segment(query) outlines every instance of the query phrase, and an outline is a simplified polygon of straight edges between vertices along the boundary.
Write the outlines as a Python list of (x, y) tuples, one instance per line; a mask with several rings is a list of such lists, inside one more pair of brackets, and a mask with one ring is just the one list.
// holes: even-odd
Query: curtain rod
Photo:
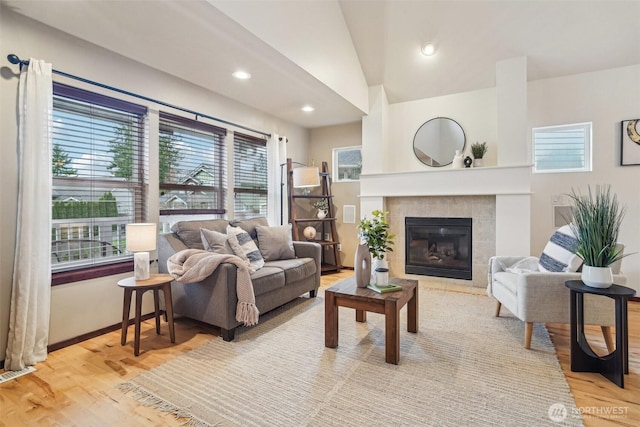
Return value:
[[(54, 69), (51, 69), (53, 73), (99, 87), (151, 102), (170, 108), (195, 115), (196, 120), (200, 117), (206, 118), (221, 123), (229, 125), (263, 135), (267, 137), (271, 137), (271, 134), (244, 126), (212, 116), (174, 105), (145, 96), (94, 81), (74, 75)], [(29, 65), (29, 60), (21, 60), (16, 54), (9, 54), (7, 57), (8, 61), (13, 64), (19, 64), (20, 67)]]

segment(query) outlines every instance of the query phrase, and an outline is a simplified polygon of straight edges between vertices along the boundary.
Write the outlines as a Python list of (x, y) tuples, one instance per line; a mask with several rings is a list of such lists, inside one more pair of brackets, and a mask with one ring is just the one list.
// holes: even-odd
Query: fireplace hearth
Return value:
[(472, 218), (405, 217), (405, 273), (450, 278), (472, 280)]

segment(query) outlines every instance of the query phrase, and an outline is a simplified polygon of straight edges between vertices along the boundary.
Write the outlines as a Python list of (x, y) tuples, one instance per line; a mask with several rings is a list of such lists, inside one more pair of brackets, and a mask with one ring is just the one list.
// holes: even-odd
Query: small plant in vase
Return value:
[(323, 219), (326, 217), (328, 209), (328, 201), (325, 199), (320, 199), (318, 200), (311, 205), (318, 210), (317, 215), (319, 219)]
[(613, 282), (611, 265), (625, 256), (622, 247), (618, 245), (618, 233), (625, 214), (625, 208), (621, 207), (615, 194), (611, 193), (609, 186), (597, 186), (594, 193), (589, 186), (588, 194), (582, 194), (572, 191), (570, 196), (573, 201), (571, 228), (575, 236), (577, 243), (576, 254), (585, 261), (582, 270), (582, 281), (589, 286), (601, 288), (608, 288)]
[(362, 243), (367, 245), (368, 251), (373, 258), (373, 264), (371, 269), (375, 272), (376, 269), (386, 269), (388, 272), (388, 264), (385, 258), (386, 253), (393, 251), (393, 244), (394, 234), (389, 233), (389, 226), (387, 218), (388, 212), (384, 212), (379, 210), (374, 210), (372, 213), (373, 217), (371, 219), (363, 218), (358, 225), (359, 235)]
[(482, 143), (476, 142), (471, 145), (471, 150), (474, 160), (474, 166), (479, 167), (483, 166), (483, 158), (488, 149), (486, 141)]

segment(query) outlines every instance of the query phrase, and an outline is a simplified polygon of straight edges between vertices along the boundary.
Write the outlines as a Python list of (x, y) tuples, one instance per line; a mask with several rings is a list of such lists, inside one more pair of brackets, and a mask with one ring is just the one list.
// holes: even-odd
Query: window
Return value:
[(234, 136), (234, 218), (241, 219), (267, 215), (267, 149), (265, 140), (236, 132)]
[(333, 149), (333, 182), (339, 182), (357, 181), (359, 180), (362, 167), (362, 157), (360, 145), (355, 147), (351, 147), (337, 148)]
[[(81, 273), (83, 279), (117, 273), (111, 265), (131, 260), (131, 255), (126, 253), (126, 223), (142, 221), (145, 217), (145, 173), (148, 169), (144, 149), (144, 126), (147, 108), (54, 82), (52, 138), (52, 217), (51, 246), (53, 284), (74, 281), (70, 277)], [(131, 270), (127, 263), (125, 270)]]
[(591, 122), (578, 124), (533, 128), (534, 172), (540, 173), (551, 172), (574, 172), (591, 170)]
[(226, 164), (225, 140), (226, 130), (209, 124), (160, 112), (159, 150), (159, 174), (160, 188), (159, 203), (161, 215), (182, 214), (225, 214), (225, 204), (226, 178), (225, 170)]

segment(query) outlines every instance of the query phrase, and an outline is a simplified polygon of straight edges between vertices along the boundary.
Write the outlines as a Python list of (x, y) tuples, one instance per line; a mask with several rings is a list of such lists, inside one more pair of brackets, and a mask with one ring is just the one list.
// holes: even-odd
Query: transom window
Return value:
[(532, 138), (533, 144), (534, 172), (539, 173), (591, 171), (591, 123), (576, 124), (534, 128)]
[(127, 223), (142, 221), (145, 217), (145, 184), (148, 167), (144, 147), (146, 108), (141, 106), (54, 82), (52, 138), (52, 168), (53, 194), (51, 203), (52, 215), (51, 245), (52, 273), (68, 272), (73, 270), (92, 269), (93, 272), (84, 272), (83, 278), (95, 277), (103, 275), (98, 268), (131, 260), (131, 255), (126, 253), (125, 227)]

